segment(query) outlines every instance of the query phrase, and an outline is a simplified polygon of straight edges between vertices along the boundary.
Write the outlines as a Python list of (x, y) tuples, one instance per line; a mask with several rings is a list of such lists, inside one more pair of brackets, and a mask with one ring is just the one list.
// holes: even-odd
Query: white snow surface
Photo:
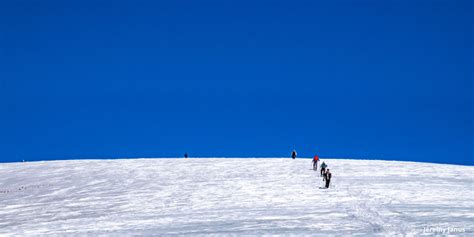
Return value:
[(322, 178), (311, 167), (311, 159), (265, 158), (207, 158), (203, 159), (141, 159), (52, 161), (0, 164), (0, 236), (75, 235), (107, 235), (120, 236), (141, 235), (152, 236), (175, 235), (304, 235), (408, 235), (441, 234), (441, 232), (427, 232), (425, 228), (462, 228), (460, 232), (450, 234), (472, 236), (474, 231), (473, 166), (464, 166), (409, 162), (364, 160), (324, 159), (333, 173), (332, 188), (320, 189)]

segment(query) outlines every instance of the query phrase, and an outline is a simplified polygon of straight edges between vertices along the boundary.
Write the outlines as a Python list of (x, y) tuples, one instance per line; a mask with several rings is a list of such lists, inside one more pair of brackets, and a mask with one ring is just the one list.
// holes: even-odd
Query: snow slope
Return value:
[(51, 235), (132, 235), (153, 235), (176, 234), (185, 235), (208, 234), (309, 234), (313, 235), (342, 234), (393, 234), (414, 235), (426, 233), (424, 228), (464, 228), (462, 235), (472, 235), (474, 231), (473, 167), (409, 162), (325, 159), (333, 173), (333, 187), (329, 189), (319, 189), (323, 181), (311, 168), (311, 161), (307, 159), (168, 159), (92, 160), (59, 161), (0, 164), (0, 236)]

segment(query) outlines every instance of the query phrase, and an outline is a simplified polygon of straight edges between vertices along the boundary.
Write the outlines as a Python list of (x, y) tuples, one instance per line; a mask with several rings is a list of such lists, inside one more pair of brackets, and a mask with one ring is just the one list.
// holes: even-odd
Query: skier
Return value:
[(323, 162), (320, 167), (321, 169), (320, 173), (321, 175), (322, 177), (325, 172), (327, 167), (328, 166), (324, 163), (326, 162)]
[(315, 155), (312, 161), (313, 163), (313, 170), (315, 170), (316, 172), (318, 164), (319, 160), (319, 159), (318, 155)]
[(331, 173), (329, 169), (327, 169), (327, 170), (324, 174), (323, 181), (325, 181), (326, 182), (325, 187), (328, 188), (329, 188), (330, 183), (332, 174)]
[(295, 159), (297, 155), (297, 154), (296, 150), (293, 150), (291, 155), (292, 159)]
[(186, 152), (184, 155), (185, 159), (189, 158), (188, 157), (188, 154)]

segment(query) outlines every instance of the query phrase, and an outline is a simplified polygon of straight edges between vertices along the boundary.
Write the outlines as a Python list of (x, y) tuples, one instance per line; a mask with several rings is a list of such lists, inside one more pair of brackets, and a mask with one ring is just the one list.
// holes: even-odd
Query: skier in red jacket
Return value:
[(318, 165), (319, 159), (318, 155), (315, 155), (312, 162), (313, 162), (313, 170), (315, 170), (316, 172)]

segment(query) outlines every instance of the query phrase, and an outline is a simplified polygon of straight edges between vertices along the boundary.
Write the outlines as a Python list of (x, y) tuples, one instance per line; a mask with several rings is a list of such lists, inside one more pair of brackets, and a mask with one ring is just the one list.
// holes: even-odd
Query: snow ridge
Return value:
[(423, 234), (424, 228), (464, 228), (465, 232), (459, 234), (468, 236), (473, 234), (474, 215), (472, 211), (474, 206), (472, 177), (474, 167), (410, 162), (324, 159), (333, 173), (331, 189), (319, 189), (323, 184), (318, 172), (312, 170), (311, 159), (242, 159), (140, 159), (118, 160), (83, 160), (0, 164), (0, 236), (68, 235), (177, 235), (218, 234), (257, 235), (269, 234), (328, 235), (370, 234), (391, 235), (414, 235)]

